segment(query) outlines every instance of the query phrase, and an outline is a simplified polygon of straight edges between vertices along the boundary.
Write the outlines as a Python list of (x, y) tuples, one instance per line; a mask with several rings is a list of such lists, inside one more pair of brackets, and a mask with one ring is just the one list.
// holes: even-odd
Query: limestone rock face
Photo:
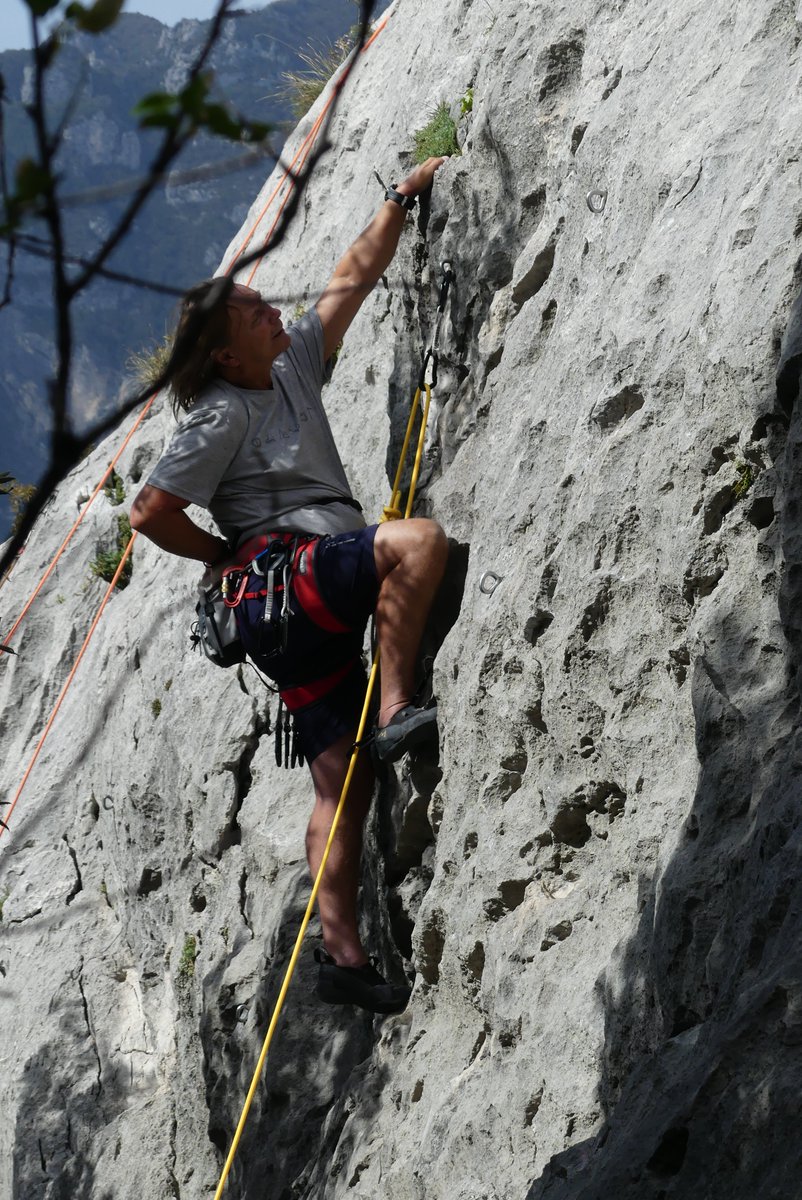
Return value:
[[(800, 310), (800, 24), (792, 0), (726, 6), (644, 2), (513, 4), (505, 0), (397, 0), (386, 28), (361, 60), (330, 130), (332, 149), (319, 165), (287, 238), (257, 271), (256, 284), (288, 309), (312, 301), (381, 198), (371, 172), (398, 179), (409, 166), (412, 136), (440, 100), (454, 109), (472, 87), (473, 109), (458, 122), (462, 152), (439, 171), (431, 199), (409, 220), (398, 256), (349, 332), (326, 396), (347, 469), (366, 512), (378, 515), (434, 314), (442, 260), (454, 264), (418, 512), (436, 516), (452, 538), (452, 561), (427, 645), (441, 717), (439, 757), (403, 761), (377, 792), (363, 879), (366, 931), (388, 974), (415, 980), (409, 1009), (382, 1022), (314, 1002), (313, 925), (229, 1183), (229, 1195), (406, 1200), (789, 1197), (800, 1187), (797, 1124), (802, 1016), (799, 865), (802, 434), (796, 404), (802, 337)], [(188, 651), (195, 569), (137, 538), (131, 584), (112, 597), (0, 845), (3, 1124), (0, 1193), (11, 1198), (212, 1196), (308, 894), (303, 839), (312, 794), (306, 773), (277, 770), (269, 727), (276, 705), (250, 669), (217, 670)], [(0, 665), (6, 796), (13, 793), (104, 591), (87, 564), (115, 533), (117, 509), (101, 494)], [(0, 593), (1, 629), (9, 626), (121, 438), (102, 445), (62, 487)], [(129, 501), (159, 454), (173, 422), (165, 405), (146, 421), (120, 463)], [(244, 228), (249, 229), (278, 179), (269, 179)]]

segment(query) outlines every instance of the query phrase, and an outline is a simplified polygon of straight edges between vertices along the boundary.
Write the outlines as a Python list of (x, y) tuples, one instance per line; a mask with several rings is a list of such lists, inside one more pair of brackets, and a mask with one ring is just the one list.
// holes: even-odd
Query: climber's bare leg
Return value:
[(377, 637), (381, 654), (381, 695), (377, 725), (384, 726), (400, 707), (411, 700), (415, 690), (414, 677), (415, 659), (428, 613), (444, 572), (448, 553), (447, 538), (438, 523), (422, 517), (382, 523), (375, 534), (374, 555), (380, 586), (375, 613)]
[[(357, 910), (357, 894), (359, 882), (363, 827), (372, 797), (374, 778), (369, 756), (363, 749), (359, 755), (319, 890), (318, 901), (325, 949), (339, 966), (361, 966), (368, 958), (359, 936)], [(316, 796), (315, 806), (308, 827), (306, 841), (308, 863), (313, 879), (317, 874), (340, 797), (357, 731), (353, 730), (315, 758), (310, 765)]]

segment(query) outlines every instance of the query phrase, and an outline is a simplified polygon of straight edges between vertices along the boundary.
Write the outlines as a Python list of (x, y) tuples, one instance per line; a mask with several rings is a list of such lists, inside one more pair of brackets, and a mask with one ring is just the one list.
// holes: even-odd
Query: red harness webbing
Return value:
[[(315, 558), (320, 535), (302, 537), (299, 541), (292, 565), (291, 586), (300, 606), (309, 619), (328, 632), (345, 633), (350, 631), (350, 627), (342, 621), (332, 612), (321, 593), (315, 570)], [(291, 533), (257, 535), (246, 542), (239, 550), (236, 562), (227, 571), (247, 571), (252, 561), (274, 541), (281, 540), (286, 546), (299, 536)], [(235, 607), (242, 598), (253, 598), (259, 593), (244, 593), (244, 583), (230, 606)]]
[[(339, 633), (350, 632), (349, 627), (340, 620), (330, 609), (323, 598), (316, 578), (315, 561), (319, 537), (300, 544), (293, 563), (292, 574), (292, 587), (300, 605), (308, 617), (316, 624), (328, 632)], [(302, 554), (307, 554), (306, 561), (302, 564)]]
[(320, 699), (331, 691), (347, 676), (358, 660), (354, 658), (345, 665), (329, 675), (305, 684), (280, 690), (280, 696), (289, 711), (293, 713)]

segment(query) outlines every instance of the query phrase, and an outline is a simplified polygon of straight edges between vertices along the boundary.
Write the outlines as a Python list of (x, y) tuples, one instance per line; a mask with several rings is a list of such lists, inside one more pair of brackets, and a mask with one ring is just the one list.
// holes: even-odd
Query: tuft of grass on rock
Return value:
[(300, 70), (281, 73), (281, 85), (275, 94), (278, 99), (285, 101), (296, 119), (303, 117), (322, 93), (334, 73), (347, 57), (355, 44), (351, 34), (346, 34), (338, 39), (333, 45), (317, 48), (312, 46), (298, 54), (305, 66)]
[(151, 706), (152, 714), (155, 720), (161, 714), (162, 708), (161, 700), (158, 698), (156, 698), (152, 701)]
[(11, 529), (11, 533), (16, 533), (21, 525), (27, 506), (36, 494), (37, 490), (36, 485), (26, 484), (21, 482), (7, 472), (0, 472), (0, 495), (8, 495), (14, 517)]
[[(128, 544), (132, 536), (132, 531), (128, 514), (120, 514), (117, 518), (117, 536), (115, 548), (107, 551), (100, 551), (90, 564), (90, 569), (94, 575), (110, 583), (116, 572)], [(125, 588), (131, 580), (133, 565), (133, 555), (129, 554), (122, 572), (117, 582), (117, 587), (121, 590)]]
[(742, 461), (735, 464), (735, 468), (738, 478), (733, 487), (733, 493), (737, 499), (743, 498), (747, 493), (751, 487), (754, 480), (754, 474), (752, 468), (748, 463)]
[(155, 384), (165, 372), (173, 349), (173, 334), (166, 334), (161, 340), (139, 351), (131, 353), (127, 361), (127, 367), (138, 383), (144, 388)]
[(431, 157), (448, 156), (457, 156), (461, 154), (456, 137), (456, 125), (445, 102), (441, 102), (426, 125), (414, 134), (414, 157), (416, 163), (421, 164)]
[(188, 980), (194, 975), (195, 963), (198, 952), (196, 938), (192, 935), (186, 935), (178, 970), (180, 978)]
[(116, 470), (112, 470), (103, 489), (105, 495), (112, 506), (118, 506), (124, 502), (126, 494), (123, 480)]

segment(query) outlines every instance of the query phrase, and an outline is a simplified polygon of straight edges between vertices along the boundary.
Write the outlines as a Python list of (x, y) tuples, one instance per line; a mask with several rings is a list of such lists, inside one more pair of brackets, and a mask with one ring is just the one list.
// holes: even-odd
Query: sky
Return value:
[[(124, 11), (142, 13), (157, 18), (163, 23), (171, 25), (186, 17), (204, 19), (211, 16), (216, 7), (216, 0), (126, 0)], [(2, 15), (0, 19), (0, 50), (24, 48), (30, 44), (30, 30), (29, 10), (23, 0), (0, 0)], [(270, 0), (237, 0), (235, 7), (254, 9), (262, 7)]]

